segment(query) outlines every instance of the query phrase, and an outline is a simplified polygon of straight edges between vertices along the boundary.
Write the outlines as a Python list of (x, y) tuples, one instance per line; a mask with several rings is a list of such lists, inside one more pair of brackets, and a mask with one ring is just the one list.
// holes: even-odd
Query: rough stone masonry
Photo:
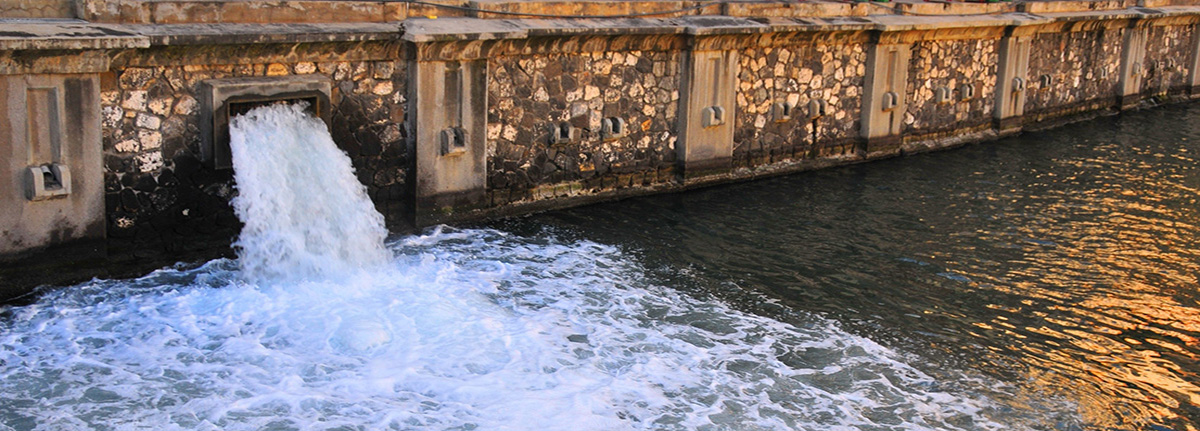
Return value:
[[(214, 144), (203, 102), (206, 81), (302, 76), (329, 83), (328, 121), (336, 142), (350, 155), (360, 180), (393, 231), (409, 231), (430, 223), (461, 222), (724, 183), (945, 148), (1152, 102), (1193, 99), (1200, 89), (1200, 6), (1191, 0), (1013, 2), (992, 4), (897, 3), (889, 6), (822, 1), (770, 4), (716, 4), (674, 11), (668, 2), (488, 3), (491, 13), (394, 2), (117, 2), (90, 0), (82, 2), (45, 2), (0, 12), (10, 20), (0, 35), (0, 90), (9, 102), (0, 119), (6, 163), (0, 170), (6, 216), (0, 222), (0, 283), (47, 272), (42, 262), (78, 262), (84, 254), (108, 269), (116, 263), (142, 267), (225, 251), (240, 227), (228, 204), (237, 189), (229, 172), (206, 158)], [(616, 15), (639, 11), (662, 12), (664, 16), (578, 19), (499, 16), (495, 11)], [(19, 222), (39, 214), (71, 214), (52, 223)], [(84, 243), (89, 253), (60, 252)], [(42, 20), (69, 17), (87, 21)]]

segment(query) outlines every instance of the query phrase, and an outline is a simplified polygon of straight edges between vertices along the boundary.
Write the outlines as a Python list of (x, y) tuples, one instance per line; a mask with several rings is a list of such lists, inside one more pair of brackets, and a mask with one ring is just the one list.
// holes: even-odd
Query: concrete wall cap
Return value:
[(397, 40), (402, 31), (401, 23), (385, 23), (273, 24), (177, 24), (167, 25), (141, 24), (124, 26), (129, 30), (148, 37), (151, 45), (189, 45), (295, 43), (376, 41)]
[(694, 16), (677, 18), (676, 21), (686, 28), (685, 34), (701, 36), (706, 35), (744, 34), (762, 33), (771, 30), (768, 26), (747, 18), (722, 16)]
[(497, 20), (470, 18), (411, 18), (403, 22), (404, 32), (402, 39), (410, 42), (419, 43), (478, 40), (519, 39), (528, 37), (529, 25), (522, 20)]
[(837, 18), (763, 18), (754, 20), (768, 27), (767, 32), (816, 32), (839, 31), (856, 31), (876, 29), (876, 24), (864, 18), (856, 17), (841, 17)]
[(970, 28), (1021, 25), (1028, 25), (1051, 22), (1052, 19), (1024, 13), (1004, 13), (995, 15), (979, 16), (874, 16), (865, 18), (877, 24), (876, 30), (888, 31), (923, 30), (953, 28)]
[(650, 35), (673, 34), (708, 35), (757, 33), (769, 31), (770, 27), (746, 18), (713, 16), (668, 19), (656, 18), (572, 19), (517, 19), (505, 20), (466, 18), (442, 18), (438, 19), (414, 18), (404, 22), (405, 32), (402, 39), (417, 43), (478, 40), (521, 39), (537, 36), (608, 35)]
[(1151, 9), (1137, 8), (1128, 8), (1130, 9), (1066, 12), (1044, 12), (1036, 15), (1056, 21), (1065, 21), (1069, 22), (1080, 21), (1093, 21), (1146, 18), (1162, 15), (1162, 13)]
[(4, 27), (0, 34), (0, 50), (77, 50), (143, 48), (150, 45), (148, 39), (121, 26), (100, 24), (52, 22), (32, 23), (27, 20), (12, 22), (0, 19), (0, 26)]
[(582, 35), (643, 35), (666, 34), (680, 34), (685, 31), (675, 20), (652, 18), (630, 18), (626, 19), (591, 19), (583, 20), (579, 19), (565, 20), (530, 20), (525, 22), (530, 26), (528, 30), (528, 36), (559, 36)]

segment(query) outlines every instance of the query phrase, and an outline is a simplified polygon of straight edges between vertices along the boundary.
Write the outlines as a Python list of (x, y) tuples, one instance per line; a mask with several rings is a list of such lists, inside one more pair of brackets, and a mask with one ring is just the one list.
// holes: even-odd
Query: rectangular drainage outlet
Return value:
[(323, 75), (296, 75), (293, 76), (214, 79), (201, 82), (202, 109), (201, 114), (201, 159), (212, 169), (232, 169), (228, 124), (230, 118), (244, 113), (256, 107), (280, 102), (287, 103), (304, 102), (308, 104), (308, 110), (330, 125), (330, 105), (331, 81)]

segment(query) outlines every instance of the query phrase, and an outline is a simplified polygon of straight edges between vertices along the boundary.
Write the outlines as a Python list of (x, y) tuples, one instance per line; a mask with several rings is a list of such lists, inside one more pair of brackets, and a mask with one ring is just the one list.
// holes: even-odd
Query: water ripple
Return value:
[[(1155, 427), (1194, 431), (1200, 420), (1200, 176), (1200, 105), (1186, 105), (1124, 115), (957, 150), (668, 197), (658, 197), (541, 216), (527, 223), (552, 224), (585, 236), (636, 245), (667, 267), (697, 267), (710, 280), (706, 290), (764, 314), (773, 310), (755, 305), (757, 294), (776, 299), (785, 308), (815, 312), (843, 323), (849, 330), (922, 357), (929, 367), (980, 370), (1043, 397), (1076, 403), (1082, 427), (1127, 430)], [(1055, 414), (1042, 414), (1045, 429), (1072, 429)], [(1016, 393), (1010, 396), (1015, 411), (1025, 411), (1032, 404)]]

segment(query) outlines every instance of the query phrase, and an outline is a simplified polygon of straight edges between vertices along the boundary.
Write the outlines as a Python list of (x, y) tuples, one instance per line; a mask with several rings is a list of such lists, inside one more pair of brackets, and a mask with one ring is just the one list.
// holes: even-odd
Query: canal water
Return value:
[(957, 373), (977, 373), (1004, 388), (978, 389), (1000, 405), (1000, 422), (1031, 424), (1034, 429), (1198, 429), (1200, 425), (1200, 155), (1200, 106), (1192, 104), (1125, 114), (950, 151), (810, 173), (692, 193), (653, 197), (542, 215), (501, 225), (513, 232), (555, 232), (562, 236), (619, 245), (636, 257), (658, 281), (701, 297), (715, 297), (749, 313), (807, 322), (815, 316), (901, 353), (909, 363), (949, 384)]
[[(238, 259), (176, 265), (135, 280), (102, 280), (47, 291), (36, 304), (0, 308), (0, 430), (114, 429), (793, 430), (1197, 430), (1200, 419), (1200, 290), (1197, 283), (1200, 173), (1200, 104), (1131, 113), (955, 150), (672, 195), (661, 195), (463, 228), (440, 227), (417, 235), (385, 239), (344, 159), (311, 149), (332, 144), (281, 107), (237, 127), (244, 139), (275, 143), (278, 130), (293, 130), (306, 158), (238, 152), (239, 214), (247, 220)], [(320, 187), (294, 178), (325, 178)]]

